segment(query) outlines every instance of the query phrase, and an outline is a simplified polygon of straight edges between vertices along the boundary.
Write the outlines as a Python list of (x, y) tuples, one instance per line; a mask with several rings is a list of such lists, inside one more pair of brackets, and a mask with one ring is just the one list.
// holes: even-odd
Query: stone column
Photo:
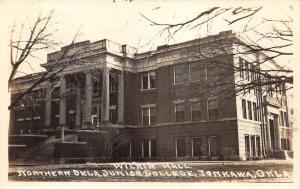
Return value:
[(52, 106), (51, 101), (51, 82), (49, 81), (47, 81), (46, 87), (45, 106), (45, 129), (50, 128), (51, 124), (51, 104)]
[(80, 87), (77, 87), (75, 107), (75, 113), (76, 111), (75, 118), (75, 129), (79, 129), (81, 125), (81, 92)]
[(92, 124), (91, 125), (92, 119), (91, 121), (92, 105), (92, 97), (93, 93), (92, 89), (93, 85), (92, 80), (92, 73), (90, 72), (86, 72), (85, 95), (85, 101), (84, 118), (85, 116), (84, 123), (84, 128), (91, 128)]
[(119, 124), (124, 124), (124, 77), (123, 70), (118, 77), (118, 120)]
[(60, 110), (59, 125), (61, 128), (61, 140), (64, 141), (64, 131), (66, 124), (66, 99), (67, 101), (66, 96), (66, 81), (65, 77), (63, 77), (60, 82)]
[(109, 82), (109, 69), (106, 67), (103, 68), (102, 85), (101, 103), (101, 118), (102, 124), (110, 123), (109, 122), (109, 111), (110, 101)]

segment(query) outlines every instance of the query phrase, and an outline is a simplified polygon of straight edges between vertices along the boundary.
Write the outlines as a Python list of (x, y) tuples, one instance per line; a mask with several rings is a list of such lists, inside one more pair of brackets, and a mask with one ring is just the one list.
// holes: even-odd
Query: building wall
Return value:
[[(83, 71), (79, 64), (67, 68), (62, 74), (81, 73), (83, 86), (85, 83), (85, 77), (84, 72), (89, 69), (107, 67), (116, 74), (124, 73), (124, 123), (126, 127), (127, 137), (131, 138), (132, 158), (142, 159), (142, 153), (141, 140), (156, 140), (156, 159), (181, 159), (176, 157), (176, 139), (180, 138), (185, 139), (185, 154), (183, 158), (192, 158), (192, 137), (200, 137), (203, 143), (203, 152), (208, 154), (208, 139), (213, 136), (217, 136), (218, 158), (225, 159), (247, 159), (245, 135), (259, 137), (262, 142), (261, 129), (261, 120), (256, 121), (243, 118), (241, 101), (244, 99), (258, 104), (258, 100), (253, 91), (246, 95), (236, 95), (234, 85), (225, 85), (211, 89), (205, 85), (209, 82), (234, 84), (239, 76), (233, 71), (232, 66), (238, 66), (238, 57), (224, 54), (222, 50), (226, 51), (231, 50), (232, 42), (218, 40), (225, 36), (221, 34), (215, 37), (208, 37), (201, 41), (195, 40), (179, 44), (162, 46), (153, 51), (136, 55), (126, 53), (126, 47), (106, 40), (99, 41), (91, 44), (87, 41), (82, 44), (86, 46), (93, 46), (93, 51), (85, 52), (84, 56), (89, 55), (90, 64), (96, 63), (87, 69), (85, 64)], [(198, 81), (189, 81), (189, 65), (196, 62), (205, 64), (206, 76)], [(142, 119), (142, 107), (146, 105), (154, 105), (156, 109), (156, 124), (148, 126), (143, 126)], [(154, 89), (141, 90), (142, 74), (149, 71), (155, 71), (156, 77)], [(201, 121), (191, 121), (191, 101), (196, 99), (201, 101)], [(208, 98), (215, 98), (218, 102), (218, 117), (214, 120), (209, 120), (208, 113)], [(184, 83), (174, 83), (174, 66), (182, 64), (186, 72)], [(176, 123), (175, 104), (179, 102), (184, 104), (184, 120)], [(119, 96), (117, 92), (110, 93), (110, 105), (118, 105)], [(291, 130), (281, 127), (280, 131), (282, 138), (291, 137)], [(85, 122), (84, 107), (84, 86), (81, 98), (82, 105), (81, 109), (82, 117), (81, 122)], [(101, 107), (100, 94), (93, 99), (93, 106)], [(41, 104), (40, 119), (44, 124), (45, 105)], [(58, 52), (48, 55), (48, 63), (45, 67), (50, 65)], [(284, 106), (273, 109), (269, 108), (273, 113), (280, 114), (279, 109), (283, 110)], [(248, 61), (254, 61), (256, 56), (243, 57)], [(82, 136), (81, 140), (88, 140), (93, 143), (87, 136)], [(29, 86), (27, 80), (22, 88)], [(17, 114), (12, 124), (19, 118)], [(30, 107), (25, 108), (30, 111)], [(104, 141), (99, 140), (99, 144)], [(93, 144), (95, 148), (98, 144)]]

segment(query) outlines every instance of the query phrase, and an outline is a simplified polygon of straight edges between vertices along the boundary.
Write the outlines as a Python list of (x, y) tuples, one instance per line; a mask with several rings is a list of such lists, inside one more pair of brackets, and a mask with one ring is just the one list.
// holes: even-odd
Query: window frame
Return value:
[(242, 99), (242, 115), (243, 119), (247, 119), (248, 115), (247, 117), (247, 101), (244, 99)]
[[(154, 138), (152, 139), (143, 139), (141, 140), (141, 144), (142, 150), (141, 148), (142, 158), (146, 158), (150, 159), (155, 157), (157, 156), (157, 152), (156, 139)], [(145, 156), (145, 149), (144, 142), (146, 143), (148, 151), (148, 156)], [(153, 154), (153, 149), (155, 148), (155, 154)], [(154, 142), (154, 145), (151, 145), (153, 144)], [(154, 147), (152, 146), (156, 146)]]
[[(184, 122), (185, 120), (185, 110), (184, 112), (185, 108), (185, 104), (184, 101), (182, 102), (174, 103), (174, 108), (175, 118), (175, 122)], [(178, 119), (177, 112), (183, 112), (183, 116), (182, 120), (178, 120), (177, 117)], [(181, 105), (183, 106), (183, 110), (181, 111), (177, 111), (178, 107), (177, 109), (177, 106)]]
[[(191, 117), (191, 121), (199, 121), (202, 120), (202, 116), (201, 115), (202, 112), (201, 109), (202, 111), (201, 106), (202, 104), (200, 100), (190, 100), (190, 107)], [(193, 118), (193, 112), (197, 112), (198, 111), (193, 111), (193, 106), (191, 105), (195, 103), (199, 103), (199, 106), (200, 110), (197, 110), (200, 112), (199, 119), (194, 120), (196, 119)]]
[[(208, 120), (217, 120), (219, 117), (219, 101), (215, 98), (208, 98), (207, 101), (207, 116)], [(209, 106), (209, 101), (217, 101), (217, 107), (216, 111), (217, 109), (217, 114), (215, 119), (211, 119), (211, 116), (209, 114), (209, 110), (216, 110), (214, 109), (210, 109)]]
[(256, 102), (252, 102), (253, 114), (253, 119), (254, 121), (258, 121), (258, 115), (257, 106)]
[[(141, 75), (140, 80), (141, 78), (141, 90), (143, 91), (148, 90), (152, 90), (156, 89), (156, 72), (157, 71), (154, 70), (150, 71), (142, 72)], [(151, 73), (154, 73), (154, 87), (151, 87), (151, 76), (150, 78)], [(144, 78), (145, 74), (147, 79), (147, 85), (145, 89), (144, 87)]]
[(253, 120), (253, 115), (252, 106), (252, 102), (248, 100), (247, 103), (248, 118), (249, 120)]
[[(202, 153), (203, 150), (202, 137), (198, 136), (196, 137), (191, 137), (191, 153), (192, 157), (202, 157), (203, 155), (203, 151)], [(201, 143), (201, 155), (199, 156), (195, 156), (194, 151), (194, 139), (199, 139)]]
[[(186, 145), (187, 147), (186, 142), (186, 138), (180, 137), (182, 138), (176, 138), (175, 141), (175, 154), (176, 158), (179, 158), (186, 157), (187, 153), (186, 152)], [(184, 152), (183, 156), (179, 156), (178, 153), (178, 142), (179, 140), (183, 140), (184, 142)]]
[[(185, 82), (184, 65), (185, 67), (185, 65), (181, 63), (182, 64), (177, 64), (173, 66), (173, 83), (174, 85), (179, 84), (181, 84)], [(182, 81), (181, 82), (177, 82), (176, 79), (176, 68), (179, 68), (177, 67), (181, 67), (182, 70), (181, 74), (182, 72)]]
[[(188, 64), (189, 66), (189, 81), (192, 82), (197, 82), (202, 80), (203, 79), (202, 77), (202, 73), (201, 70), (203, 65), (204, 73), (204, 79), (207, 80), (207, 71), (206, 62), (202, 62), (204, 63), (197, 61), (196, 62), (192, 62)], [(200, 74), (198, 79), (192, 79), (192, 73), (191, 69), (192, 71), (191, 66), (193, 64), (195, 64), (199, 66), (200, 67), (199, 74)]]
[[(156, 105), (154, 104), (152, 105), (143, 105), (141, 106), (142, 120), (142, 125), (145, 126), (152, 126), (156, 124), (157, 121), (156, 117), (157, 119), (157, 112)], [(148, 123), (147, 125), (144, 125), (144, 109), (148, 110), (147, 111)], [(151, 118), (151, 114), (152, 116), (151, 111), (152, 113), (151, 109), (154, 109), (155, 113), (155, 118), (154, 122)]]

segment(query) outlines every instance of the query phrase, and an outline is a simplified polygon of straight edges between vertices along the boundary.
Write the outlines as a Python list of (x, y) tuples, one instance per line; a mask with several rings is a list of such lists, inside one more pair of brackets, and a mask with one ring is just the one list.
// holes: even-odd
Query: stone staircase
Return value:
[[(14, 152), (13, 157), (9, 157), (10, 166), (11, 165), (33, 165), (50, 164), (54, 163), (53, 153), (54, 149), (54, 145), (53, 144), (60, 141), (60, 139), (55, 137), (55, 135), (50, 135), (44, 140), (34, 144), (29, 145), (25, 145), (17, 144), (19, 145), (14, 148), (18, 147), (18, 149)], [(65, 141), (77, 141), (78, 139), (77, 135), (73, 134), (69, 134), (65, 136)]]

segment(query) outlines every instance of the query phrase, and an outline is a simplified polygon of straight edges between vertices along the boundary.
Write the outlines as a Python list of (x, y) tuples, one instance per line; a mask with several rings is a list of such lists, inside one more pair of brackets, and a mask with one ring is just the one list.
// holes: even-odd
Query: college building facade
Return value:
[[(97, 159), (105, 157), (105, 138), (103, 128), (114, 130), (114, 137), (123, 138), (116, 144), (112, 143), (112, 157), (116, 160), (234, 160), (260, 159), (267, 157), (283, 157), (285, 153), (292, 150), (292, 128), (289, 124), (287, 99), (284, 87), (266, 92), (265, 88), (273, 86), (262, 86), (258, 85), (251, 89), (244, 89), (242, 93), (236, 90), (237, 83), (258, 81), (261, 77), (250, 70), (260, 69), (255, 60), (266, 55), (262, 54), (236, 53), (243, 48), (240, 36), (227, 30), (216, 35), (172, 45), (159, 46), (155, 50), (138, 54), (136, 49), (127, 45), (121, 45), (108, 40), (78, 42), (62, 48), (58, 51), (47, 55), (47, 62), (41, 66), (47, 71), (16, 78), (11, 85), (11, 97), (12, 101), (38, 81), (44, 75), (54, 73), (52, 77), (40, 83), (20, 100), (11, 110), (10, 127), (9, 134), (11, 138), (30, 136), (34, 137), (42, 135), (48, 137), (52, 135), (58, 135), (62, 142), (72, 147), (65, 147), (64, 151), (76, 148), (76, 144), (82, 144), (85, 150), (79, 150), (75, 153), (70, 152), (69, 157), (81, 153), (80, 157), (84, 157)], [(273, 61), (267, 61), (269, 68), (283, 69)], [(63, 142), (68, 135), (76, 135), (74, 141)], [(34, 146), (37, 140), (28, 146)], [(15, 139), (11, 139), (10, 143), (14, 143)]]

